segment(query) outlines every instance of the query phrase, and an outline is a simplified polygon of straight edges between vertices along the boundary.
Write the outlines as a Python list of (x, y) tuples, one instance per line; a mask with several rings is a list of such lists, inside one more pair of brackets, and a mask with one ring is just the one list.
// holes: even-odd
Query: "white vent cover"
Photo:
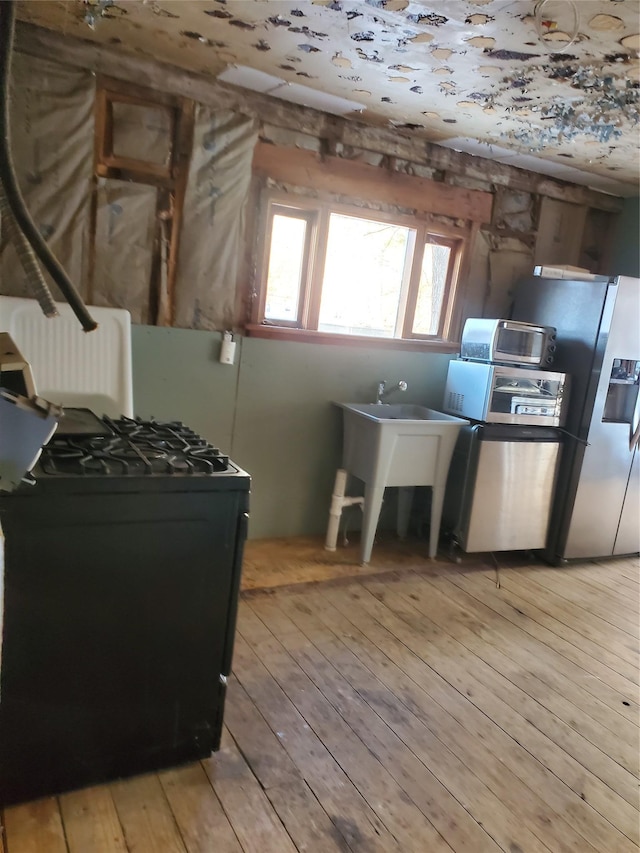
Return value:
[(87, 407), (99, 415), (133, 417), (131, 342), (131, 324), (129, 312), (122, 309), (90, 307), (90, 313), (99, 325), (93, 332), (85, 333), (67, 303), (57, 303), (60, 316), (47, 320), (35, 299), (0, 296), (0, 330), (8, 332), (31, 366), (38, 395), (51, 402), (70, 407)]
[(464, 394), (456, 392), (449, 390), (448, 395), (447, 406), (447, 410), (462, 413), (463, 411), (464, 398)]

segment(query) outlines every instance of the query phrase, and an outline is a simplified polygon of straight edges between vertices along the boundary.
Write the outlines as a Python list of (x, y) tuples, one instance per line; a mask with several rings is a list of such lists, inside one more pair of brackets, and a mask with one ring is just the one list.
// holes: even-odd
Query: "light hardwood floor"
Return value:
[(276, 570), (274, 589), (243, 592), (222, 751), (202, 762), (5, 809), (5, 853), (110, 853), (115, 850), (136, 853), (276, 853), (349, 851), (379, 853), (458, 851), (466, 853), (636, 853), (638, 846), (639, 693), (638, 689), (639, 567), (637, 559), (585, 563), (562, 569), (511, 562), (497, 570), (479, 560), (431, 562), (405, 552), (398, 571), (331, 580), (324, 560), (317, 582), (281, 586), (288, 574)]

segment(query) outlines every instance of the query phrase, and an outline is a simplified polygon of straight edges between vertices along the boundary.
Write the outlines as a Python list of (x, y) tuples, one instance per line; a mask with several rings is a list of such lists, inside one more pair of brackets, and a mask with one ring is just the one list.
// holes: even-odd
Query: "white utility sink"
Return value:
[(372, 420), (383, 423), (387, 421), (401, 420), (418, 421), (438, 421), (450, 423), (456, 422), (460, 425), (461, 419), (423, 406), (411, 404), (359, 403), (340, 403), (336, 405), (344, 409), (354, 412)]
[(406, 533), (414, 486), (432, 486), (429, 552), (431, 558), (436, 554), (445, 488), (449, 466), (460, 428), (470, 421), (414, 404), (336, 403), (344, 412), (343, 460), (342, 468), (365, 483), (364, 515), (361, 548), (361, 563), (369, 563), (385, 487), (401, 487), (398, 517), (398, 532), (402, 538)]

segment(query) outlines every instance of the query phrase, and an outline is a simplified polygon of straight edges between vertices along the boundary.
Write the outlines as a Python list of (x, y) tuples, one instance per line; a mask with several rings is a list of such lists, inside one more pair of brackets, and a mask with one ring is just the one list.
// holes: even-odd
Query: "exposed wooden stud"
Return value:
[(110, 108), (110, 104), (107, 92), (97, 86), (96, 88), (95, 101), (96, 105), (95, 110), (95, 149), (96, 166), (103, 162), (106, 157), (110, 156), (112, 149), (113, 128), (112, 127), (112, 113)]
[[(131, 168), (123, 168), (120, 166), (106, 165), (108, 161), (104, 161), (96, 165), (95, 171), (97, 176), (103, 178), (130, 182), (154, 186), (163, 189), (172, 188), (174, 181), (170, 176), (151, 170), (146, 171), (139, 168), (138, 161), (130, 161)], [(117, 162), (122, 164), (122, 158), (115, 158), (110, 162)]]
[(94, 288), (95, 284), (96, 250), (95, 238), (98, 218), (98, 186), (99, 168), (112, 138), (112, 129), (111, 124), (112, 116), (107, 96), (100, 88), (96, 87), (94, 101), (94, 130), (93, 153), (93, 168), (91, 179), (90, 203), (89, 204), (87, 284), (86, 296), (88, 304), (93, 304), (95, 296)]
[(146, 322), (153, 325), (162, 325), (164, 317), (168, 316), (169, 310), (167, 287), (167, 270), (169, 254), (168, 248), (172, 195), (168, 189), (156, 192), (156, 202), (154, 240), (151, 263), (148, 308)]
[(151, 106), (163, 107), (171, 110), (180, 106), (181, 96), (163, 89), (146, 87), (137, 83), (135, 78), (131, 80), (121, 79), (116, 76), (109, 76), (101, 73), (97, 79), (97, 85), (99, 90), (106, 90), (113, 100), (143, 107)]
[(258, 281), (258, 259), (262, 259), (264, 255), (264, 229), (260, 229), (260, 224), (263, 220), (261, 213), (261, 198), (264, 191), (264, 180), (257, 176), (252, 176), (247, 197), (243, 244), (243, 250), (238, 272), (238, 280), (236, 290), (236, 307), (235, 314), (243, 326), (258, 317), (256, 281)]
[(195, 109), (195, 103), (188, 99), (183, 99), (178, 120), (172, 162), (172, 170), (175, 182), (172, 197), (172, 208), (171, 233), (167, 271), (166, 309), (158, 320), (159, 325), (172, 325), (175, 305), (175, 292), (182, 220), (193, 141)]
[(168, 168), (145, 162), (140, 160), (112, 155), (102, 157), (102, 161), (97, 168), (98, 174), (103, 177), (116, 177), (117, 179), (134, 181), (140, 183), (149, 183), (160, 186), (170, 186), (172, 182)]

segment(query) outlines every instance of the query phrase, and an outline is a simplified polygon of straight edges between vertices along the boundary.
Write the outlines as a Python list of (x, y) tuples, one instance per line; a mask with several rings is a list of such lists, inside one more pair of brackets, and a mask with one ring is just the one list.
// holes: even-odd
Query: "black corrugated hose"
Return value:
[(4, 192), (2, 181), (0, 179), (0, 233), (5, 231), (9, 241), (13, 244), (15, 251), (24, 271), (28, 290), (38, 302), (41, 309), (46, 317), (54, 317), (59, 314), (54, 300), (33, 250), (31, 246), (17, 224), (13, 216)]
[(33, 249), (42, 264), (60, 290), (86, 332), (96, 329), (97, 324), (90, 315), (80, 296), (62, 267), (49, 248), (36, 227), (27, 210), (15, 177), (10, 147), (9, 104), (9, 88), (11, 57), (13, 42), (15, 15), (15, 0), (0, 0), (0, 175), (5, 195), (15, 221)]

